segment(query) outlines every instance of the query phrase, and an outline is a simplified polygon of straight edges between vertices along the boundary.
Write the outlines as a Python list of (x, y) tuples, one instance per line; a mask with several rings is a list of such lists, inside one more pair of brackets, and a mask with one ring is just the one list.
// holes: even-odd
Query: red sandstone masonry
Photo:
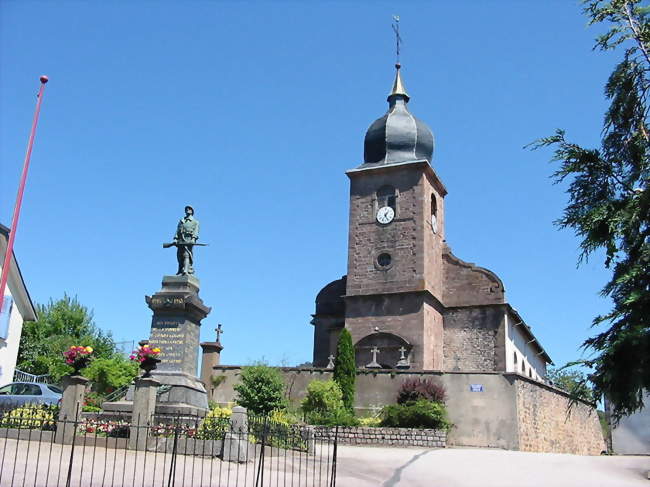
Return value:
[(515, 380), (519, 445), (519, 451), (567, 453), (585, 455), (598, 455), (607, 450), (605, 444), (596, 410), (587, 404), (579, 402), (569, 411), (569, 395), (563, 391), (528, 380), (518, 375)]

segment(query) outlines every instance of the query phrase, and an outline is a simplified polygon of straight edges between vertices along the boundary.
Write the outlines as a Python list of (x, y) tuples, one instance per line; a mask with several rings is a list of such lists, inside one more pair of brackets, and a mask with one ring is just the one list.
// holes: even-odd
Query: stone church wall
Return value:
[(443, 369), (456, 371), (465, 370), (479, 370), (484, 371), (505, 369), (505, 353), (503, 336), (504, 312), (501, 306), (480, 306), (446, 309), (444, 316), (444, 356)]
[(444, 289), (443, 304), (448, 307), (460, 306), (494, 304), (505, 303), (505, 294), (503, 284), (495, 274), (488, 270), (463, 261), (452, 254), (448, 247), (443, 255), (444, 267)]
[[(462, 446), (500, 448), (509, 450), (542, 451), (583, 454), (600, 454), (603, 442), (596, 411), (584, 404), (576, 410), (572, 418), (565, 424), (567, 397), (566, 393), (516, 374), (496, 372), (481, 372), (429, 371), (359, 370), (357, 374), (355, 408), (358, 413), (377, 411), (382, 405), (395, 403), (398, 389), (405, 380), (416, 378), (429, 378), (443, 385), (448, 393), (446, 403), (450, 421), (454, 424), (447, 437), (447, 446)], [(297, 407), (304, 396), (308, 383), (313, 379), (326, 380), (332, 377), (331, 369), (282, 368), (292, 405)], [(219, 403), (225, 403), (234, 401), (233, 386), (238, 382), (241, 366), (219, 366), (214, 368), (214, 375), (224, 377), (217, 386), (207, 385), (211, 399)]]
[(519, 451), (567, 453), (586, 455), (598, 455), (606, 449), (602, 431), (595, 408), (583, 403), (578, 403), (568, 410), (570, 398), (565, 392), (533, 381), (521, 376), (516, 376), (514, 383), (516, 391), (519, 443)]

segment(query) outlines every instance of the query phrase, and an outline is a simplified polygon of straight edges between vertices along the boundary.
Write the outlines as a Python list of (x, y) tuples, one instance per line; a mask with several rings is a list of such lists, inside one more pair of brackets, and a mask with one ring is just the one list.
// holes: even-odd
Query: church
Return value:
[(396, 63), (396, 74), (388, 99), (388, 112), (372, 123), (365, 135), (363, 164), (346, 172), (350, 180), (349, 226), (347, 275), (326, 285), (317, 295), (315, 313), (311, 322), (314, 327), (313, 367), (326, 367), (335, 353), (339, 333), (345, 326), (352, 334), (358, 368), (454, 371), (463, 370), (517, 372), (538, 381), (545, 381), (547, 364), (552, 360), (519, 314), (506, 300), (504, 286), (498, 276), (489, 270), (464, 261), (455, 256), (445, 238), (444, 199), (448, 191), (432, 166), (434, 138), (429, 127), (409, 112), (409, 98), (402, 80), (400, 65)]
[[(346, 275), (327, 284), (317, 295), (312, 321), (314, 338), (312, 366), (282, 367), (288, 401), (297, 408), (312, 380), (327, 380), (332, 376), (338, 338), (343, 327), (352, 334), (357, 366), (354, 405), (357, 415), (374, 414), (385, 405), (394, 403), (403, 381), (426, 378), (440, 384), (446, 391), (446, 407), (453, 426), (447, 435), (447, 445), (598, 455), (604, 450), (603, 436), (593, 405), (580, 402), (568, 413), (569, 394), (550, 385), (546, 378), (546, 367), (553, 362), (519, 313), (507, 302), (503, 283), (494, 272), (456, 258), (445, 238), (445, 187), (432, 166), (434, 139), (429, 127), (409, 112), (409, 98), (401, 76), (401, 66), (397, 65), (386, 114), (371, 124), (365, 135), (363, 164), (346, 172), (350, 182), (348, 258)], [(221, 342), (204, 342), (201, 377), (210, 399), (223, 405), (236, 399), (234, 388), (241, 378), (242, 366), (220, 364)]]

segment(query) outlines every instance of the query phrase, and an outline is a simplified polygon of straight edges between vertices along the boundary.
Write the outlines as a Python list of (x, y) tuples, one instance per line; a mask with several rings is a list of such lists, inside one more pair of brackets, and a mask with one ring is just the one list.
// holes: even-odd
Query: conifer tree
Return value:
[(613, 306), (609, 313), (594, 318), (592, 326), (606, 328), (584, 342), (583, 346), (594, 354), (587, 359), (576, 362), (592, 369), (588, 380), (593, 383), (595, 397), (605, 394), (614, 407), (616, 418), (643, 408), (643, 393), (650, 391), (650, 178), (650, 127), (648, 121), (650, 110), (650, 8), (640, 0), (584, 0), (584, 10), (592, 24), (604, 23), (608, 30), (597, 38), (596, 48), (606, 50), (624, 47), (623, 59), (616, 65), (605, 86), (605, 95), (611, 105), (605, 114), (600, 148), (585, 148), (566, 139), (564, 130), (558, 130), (555, 135), (538, 140), (535, 146), (554, 146), (554, 159), (561, 165), (554, 175), (555, 182), (568, 182), (569, 201), (562, 216), (557, 222), (560, 227), (572, 229), (581, 240), (582, 260), (598, 251), (604, 251), (606, 268), (611, 269), (611, 278), (602, 289), (602, 295), (612, 298)]
[(352, 338), (348, 330), (344, 328), (341, 333), (338, 340), (336, 357), (334, 368), (334, 379), (338, 384), (342, 392), (342, 396), (344, 407), (351, 411), (353, 410), (355, 391), (356, 368), (355, 361), (355, 354), (352, 342)]

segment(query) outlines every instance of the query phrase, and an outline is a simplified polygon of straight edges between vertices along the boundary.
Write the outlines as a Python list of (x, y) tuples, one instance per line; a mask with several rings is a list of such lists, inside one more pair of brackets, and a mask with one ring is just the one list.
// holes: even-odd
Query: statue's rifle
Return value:
[(173, 242), (171, 243), (164, 243), (162, 244), (163, 248), (168, 248), (176, 246), (190, 246), (188, 245), (197, 246), (207, 246), (210, 244), (200, 243), (180, 242)]

